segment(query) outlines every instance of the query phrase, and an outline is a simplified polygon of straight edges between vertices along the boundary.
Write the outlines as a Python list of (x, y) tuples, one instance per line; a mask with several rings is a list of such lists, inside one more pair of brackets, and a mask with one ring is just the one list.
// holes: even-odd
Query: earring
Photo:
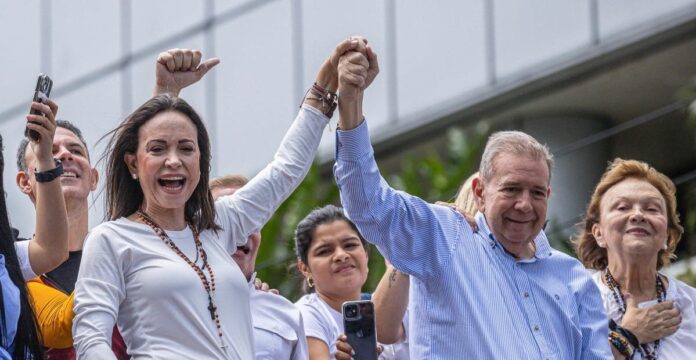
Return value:
[(311, 277), (307, 277), (306, 279), (306, 283), (309, 288), (313, 288), (314, 286), (314, 281)]
[(667, 250), (668, 249), (668, 245), (666, 242), (665, 245), (663, 247), (664, 250)]
[(137, 174), (133, 173), (132, 174), (132, 179), (137, 181), (138, 177), (137, 178)]

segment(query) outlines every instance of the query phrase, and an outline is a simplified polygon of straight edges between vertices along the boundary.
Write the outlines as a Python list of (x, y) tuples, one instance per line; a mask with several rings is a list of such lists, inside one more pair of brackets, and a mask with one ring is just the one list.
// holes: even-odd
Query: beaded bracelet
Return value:
[(610, 331), (608, 338), (609, 342), (623, 355), (630, 359), (632, 357), (635, 350), (633, 346), (621, 335), (615, 331)]
[[(337, 99), (338, 98), (337, 94), (326, 89), (321, 86), (315, 82), (312, 87), (309, 88), (305, 94), (304, 99), (319, 101), (322, 103), (322, 111), (327, 117), (331, 118), (338, 104)], [(310, 92), (314, 97), (309, 97), (307, 96)]]

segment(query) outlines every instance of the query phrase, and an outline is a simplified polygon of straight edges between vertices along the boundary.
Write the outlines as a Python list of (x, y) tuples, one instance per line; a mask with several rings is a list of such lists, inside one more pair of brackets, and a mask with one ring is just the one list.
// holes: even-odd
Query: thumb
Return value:
[(196, 70), (196, 74), (197, 74), (199, 78), (202, 78), (207, 72), (220, 63), (220, 59), (216, 57), (207, 60), (201, 63)]
[(369, 64), (370, 70), (379, 71), (379, 66), (377, 56), (372, 47), (368, 45), (367, 48), (367, 57)]

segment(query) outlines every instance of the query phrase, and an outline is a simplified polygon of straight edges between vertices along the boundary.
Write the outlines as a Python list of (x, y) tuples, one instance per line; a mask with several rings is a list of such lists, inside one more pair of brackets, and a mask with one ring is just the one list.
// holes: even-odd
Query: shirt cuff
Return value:
[(338, 129), (336, 132), (336, 159), (349, 161), (352, 160), (356, 160), (373, 153), (373, 149), (370, 140), (367, 123), (364, 118), (363, 120), (356, 128), (349, 130), (342, 130)]
[(27, 281), (33, 279), (39, 275), (35, 274), (31, 266), (28, 247), (29, 247), (30, 240), (24, 240), (20, 241), (15, 241), (15, 248), (17, 255), (18, 261), (24, 280)]
[(304, 104), (302, 104), (301, 108), (307, 111), (311, 112), (316, 115), (321, 117), (327, 124), (330, 119), (326, 115), (319, 110), (310, 105)]

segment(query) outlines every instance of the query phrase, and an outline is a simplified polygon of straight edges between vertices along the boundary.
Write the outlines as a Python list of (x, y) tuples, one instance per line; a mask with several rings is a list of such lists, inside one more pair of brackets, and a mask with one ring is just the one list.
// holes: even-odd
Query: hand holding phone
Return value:
[(357, 360), (377, 360), (378, 356), (377, 351), (377, 342), (374, 311), (374, 306), (372, 302), (368, 300), (363, 300), (359, 301), (351, 301), (343, 303), (342, 309), (344, 324), (344, 330), (347, 340), (355, 354), (353, 358)]
[[(49, 98), (52, 88), (53, 82), (50, 77), (46, 75), (41, 73), (38, 77), (33, 98), (33, 102), (43, 102), (44, 100)], [(25, 130), (25, 136), (29, 138), (34, 141), (39, 141), (40, 135), (37, 131), (27, 128)], [(30, 114), (37, 115), (43, 115), (42, 113), (32, 108), (30, 110)]]

